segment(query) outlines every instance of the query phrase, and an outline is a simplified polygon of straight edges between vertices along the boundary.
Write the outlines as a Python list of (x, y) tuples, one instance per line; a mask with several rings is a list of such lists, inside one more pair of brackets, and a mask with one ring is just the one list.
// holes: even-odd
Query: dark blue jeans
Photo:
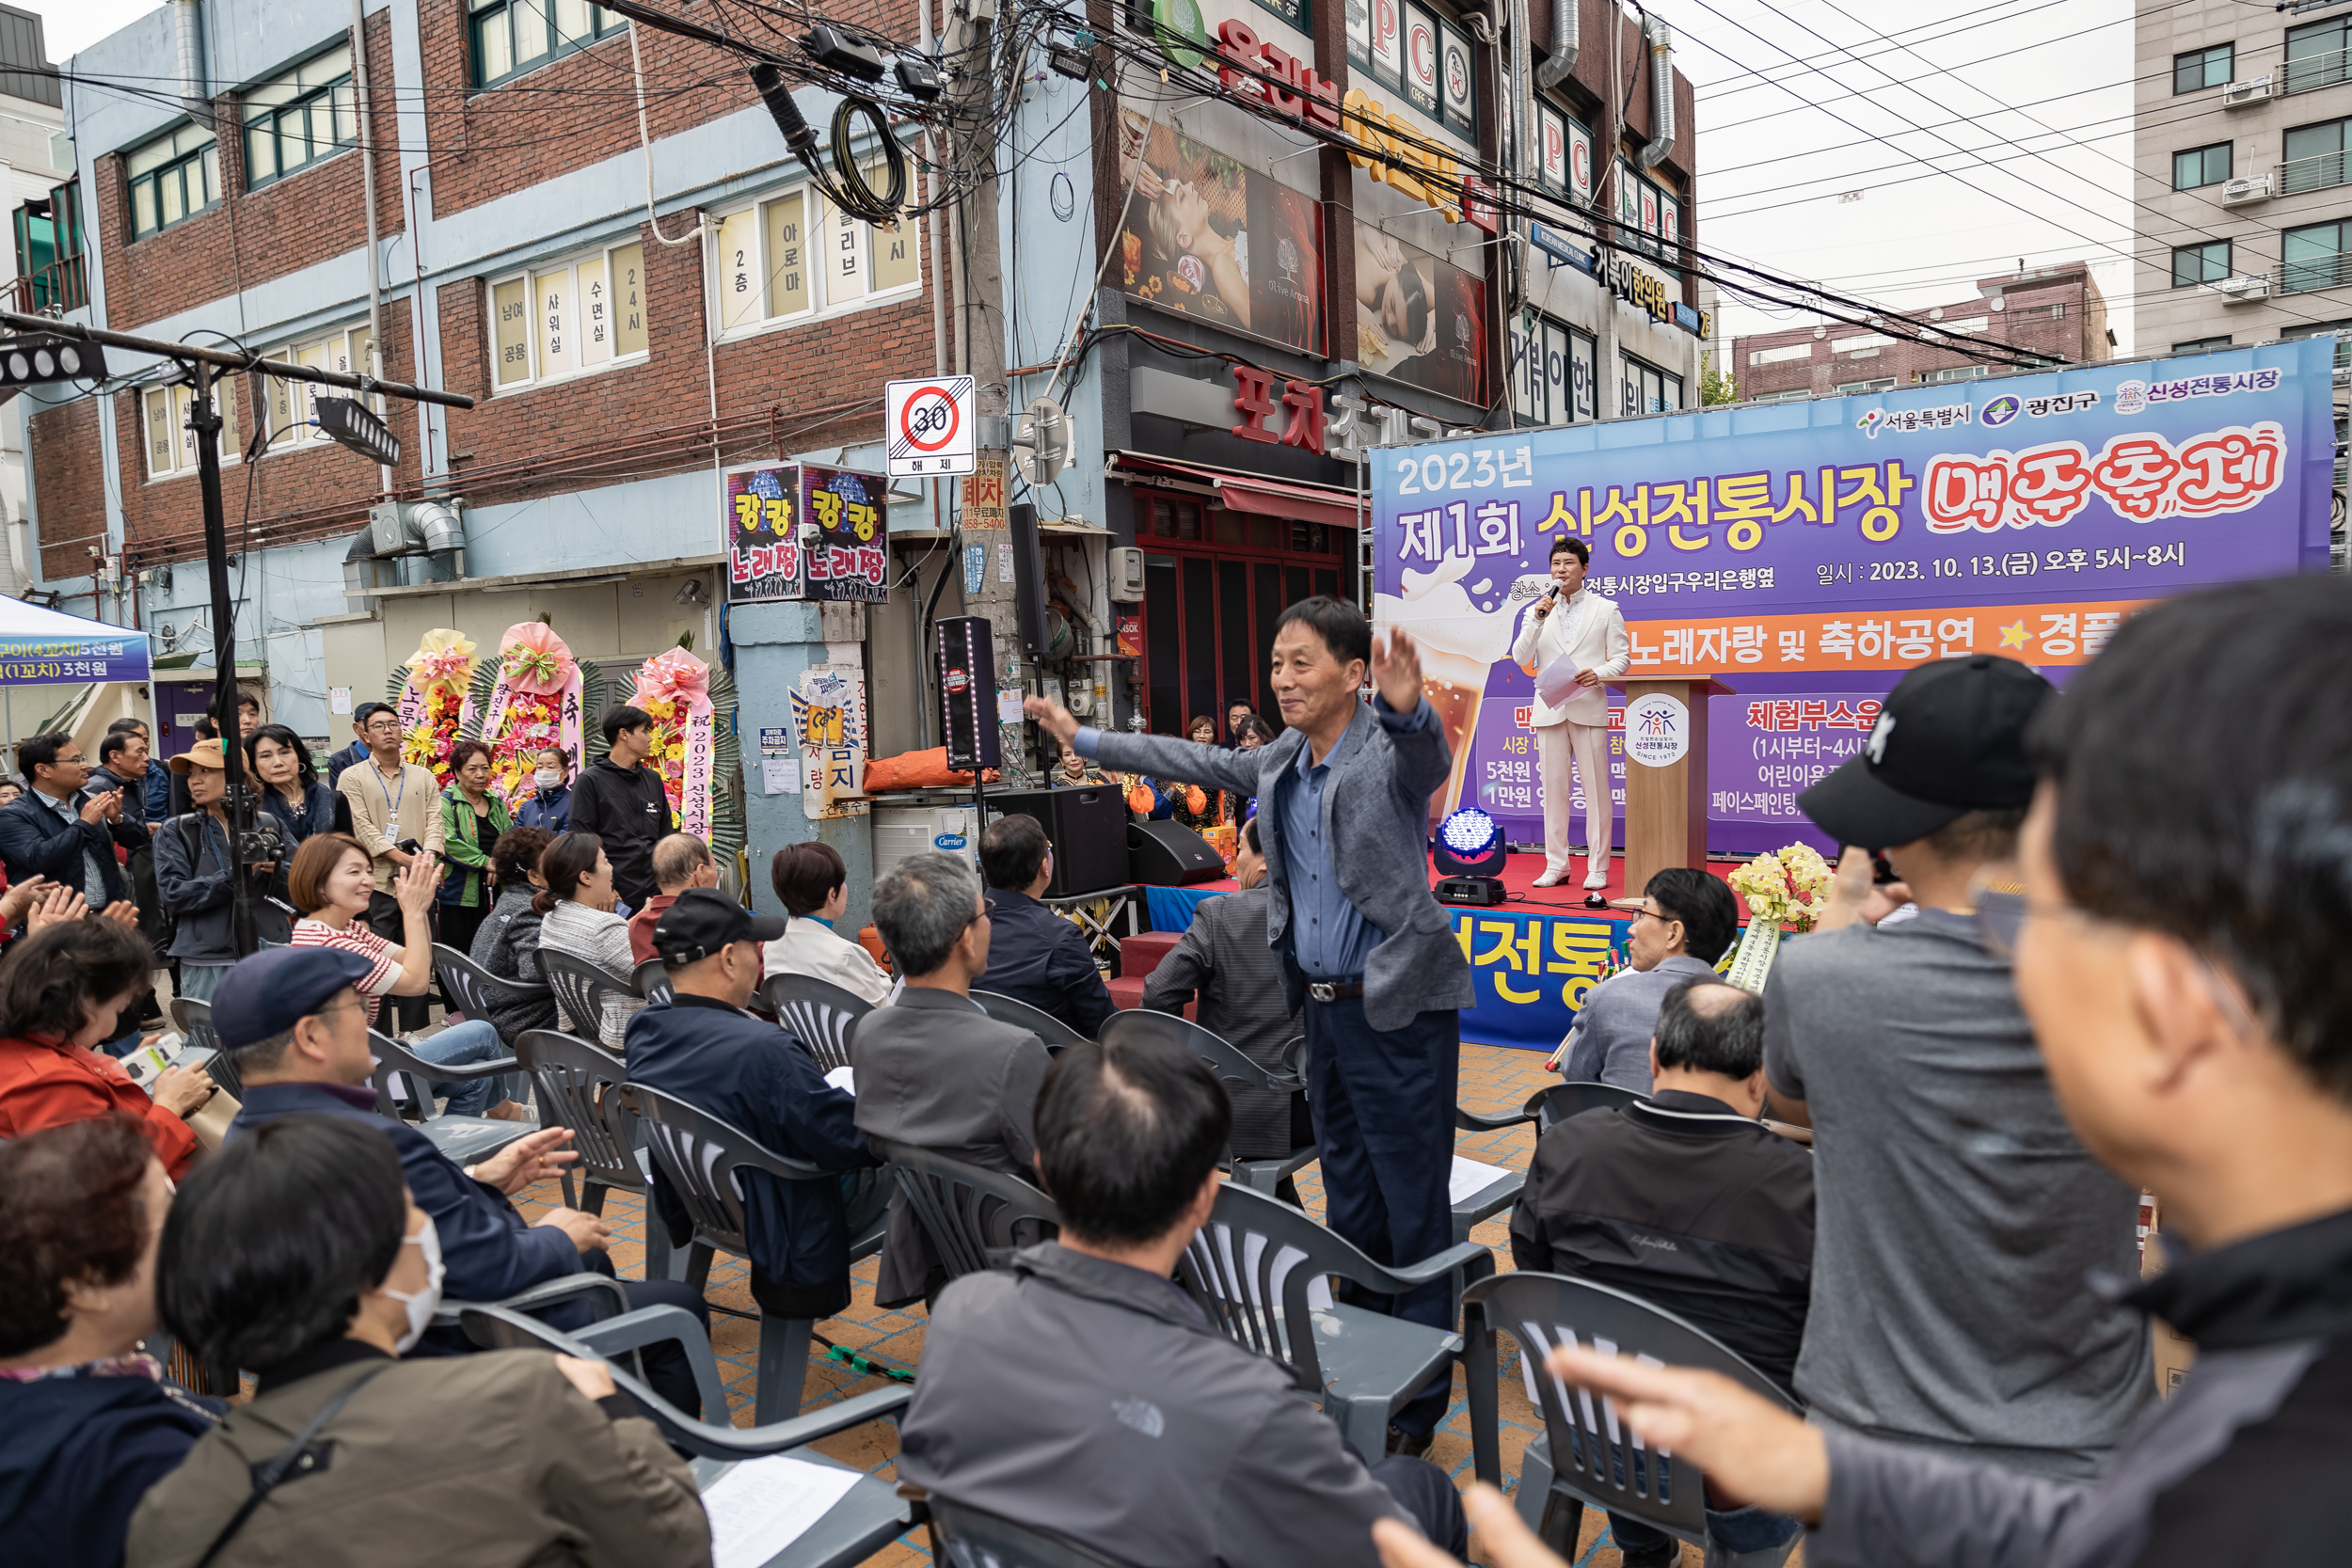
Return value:
[[(1453, 1244), (1450, 1178), (1459, 1047), (1459, 1014), (1452, 1009), (1422, 1012), (1404, 1029), (1383, 1032), (1369, 1027), (1360, 998), (1305, 1003), (1310, 1101), (1330, 1227), (1378, 1263), (1395, 1266), (1419, 1262)], [(1396, 1298), (1345, 1288), (1340, 1297), (1350, 1305), (1451, 1330), (1450, 1279), (1442, 1276)], [(1437, 1375), (1395, 1418), (1397, 1427), (1419, 1437), (1432, 1432), (1451, 1402), (1451, 1371)]]

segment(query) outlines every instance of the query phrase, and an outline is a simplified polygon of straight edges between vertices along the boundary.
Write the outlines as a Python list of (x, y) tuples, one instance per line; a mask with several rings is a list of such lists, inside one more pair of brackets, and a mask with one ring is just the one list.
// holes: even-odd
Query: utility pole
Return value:
[(218, 436), (223, 421), (213, 399), (214, 365), (199, 361), (191, 366), (195, 379), (189, 424), (195, 436), (212, 613), (216, 676), (215, 708), (225, 773), (223, 801), (228, 826), (232, 944), (241, 957), (256, 951), (257, 940), (243, 852), (257, 801), (246, 780), (235, 652), (235, 606), (229, 588), (224, 505), (221, 493)]
[[(952, 88), (949, 130), (955, 168), (977, 177), (959, 208), (962, 253), (950, 259), (965, 278), (965, 308), (958, 324), (964, 372), (974, 375), (979, 418), (975, 473), (965, 480), (960, 542), (965, 613), (989, 619), (998, 689), (1028, 688), (1030, 673), (1023, 660), (1017, 624), (1014, 546), (1008, 517), (1011, 415), (1006, 360), (1007, 322), (999, 232), (992, 26), (998, 0), (963, 0), (949, 33), (957, 71)], [(1027, 765), (1026, 721), (1002, 726), (1004, 767)], [(975, 551), (978, 552), (977, 592), (972, 588)]]

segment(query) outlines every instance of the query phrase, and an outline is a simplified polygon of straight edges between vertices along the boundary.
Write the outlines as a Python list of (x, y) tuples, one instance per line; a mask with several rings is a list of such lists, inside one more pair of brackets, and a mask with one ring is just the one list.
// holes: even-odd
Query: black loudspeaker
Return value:
[(1001, 744), (996, 718), (992, 623), (983, 616), (944, 618), (934, 623), (932, 650), (944, 736), (949, 768), (965, 772), (1000, 767)]
[(1170, 820), (1154, 820), (1140, 824), (1129, 823), (1126, 841), (1129, 881), (1150, 885), (1175, 886), (1224, 878), (1228, 873), (1221, 856), (1193, 831)]
[(987, 795), (987, 805), (998, 816), (1024, 815), (1039, 821), (1054, 849), (1054, 874), (1044, 895), (1051, 899), (1121, 885), (1130, 881), (1126, 831), (1128, 811), (1122, 795), (1115, 784), (995, 791)]

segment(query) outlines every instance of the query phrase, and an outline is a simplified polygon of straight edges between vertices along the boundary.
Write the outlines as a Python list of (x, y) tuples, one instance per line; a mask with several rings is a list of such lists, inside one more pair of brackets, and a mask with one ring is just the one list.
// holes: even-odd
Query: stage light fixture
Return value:
[(1508, 893), (1499, 876), (1508, 852), (1500, 825), (1484, 810), (1466, 806), (1445, 816), (1432, 841), (1432, 853), (1438, 870), (1444, 874), (1433, 893), (1443, 903), (1492, 906), (1504, 902)]
[(401, 459), (402, 444), (384, 420), (357, 400), (345, 397), (317, 399), (315, 406), (319, 430), (341, 445), (382, 466), (396, 466)]

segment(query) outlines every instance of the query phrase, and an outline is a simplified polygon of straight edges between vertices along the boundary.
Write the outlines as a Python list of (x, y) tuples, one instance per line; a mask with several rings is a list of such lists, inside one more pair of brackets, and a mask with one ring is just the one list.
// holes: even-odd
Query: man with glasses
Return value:
[[(29, 787), (18, 800), (0, 811), (0, 858), (11, 885), (42, 877), (83, 895), (93, 913), (127, 898), (126, 885), (116, 851), (148, 848), (146, 831), (124, 819), (120, 789), (92, 790), (86, 787), (91, 772), (81, 747), (68, 733), (46, 733), (29, 737), (17, 745), (18, 768)], [(135, 907), (124, 904), (135, 921)]]
[[(2026, 730), (2053, 689), (2037, 673), (2009, 659), (1978, 655), (1917, 667), (1892, 690), (1865, 750), (1799, 797), (1799, 805), (1823, 832), (1850, 846), (1822, 929), (1784, 945), (1765, 993), (1765, 1064), (1779, 1117), (1814, 1127), (1819, 1196), (1815, 1286), (1794, 1386), (1820, 1425), (1993, 1461), (2057, 1481), (2087, 1481), (2155, 1396), (2149, 1333), (2136, 1314), (2118, 1310), (2084, 1284), (2087, 1273), (2136, 1274), (2138, 1189), (2101, 1169), (2060, 1115), (2005, 958), (1985, 950), (1973, 917), (1978, 885), (2009, 870), (2035, 778)], [(1883, 849), (1902, 885), (1870, 888), (1868, 849)], [(1917, 917), (1879, 923), (1907, 892)]]
[(1561, 1052), (1563, 1076), (1570, 1082), (1600, 1082), (1647, 1095), (1652, 1083), (1650, 1044), (1662, 999), (1673, 987), (1713, 975), (1715, 965), (1740, 933), (1740, 906), (1725, 882), (1702, 870), (1670, 866), (1651, 876), (1641, 898), (1618, 901), (1635, 912), (1627, 936), (1631, 967), (1596, 986), (1578, 1013)]
[[(397, 709), (380, 705), (367, 719), (363, 732), (370, 752), (367, 762), (346, 768), (337, 789), (349, 813), (351, 834), (372, 856), (375, 886), (365, 916), (369, 928), (397, 945), (405, 937), (404, 914), (391, 890), (393, 878), (417, 856), (437, 857), (444, 845), (445, 828), (438, 784), (430, 769), (402, 761), (402, 733)], [(421, 994), (396, 1000), (397, 1022), (403, 1033), (422, 1029), (429, 1021), (429, 998)]]

